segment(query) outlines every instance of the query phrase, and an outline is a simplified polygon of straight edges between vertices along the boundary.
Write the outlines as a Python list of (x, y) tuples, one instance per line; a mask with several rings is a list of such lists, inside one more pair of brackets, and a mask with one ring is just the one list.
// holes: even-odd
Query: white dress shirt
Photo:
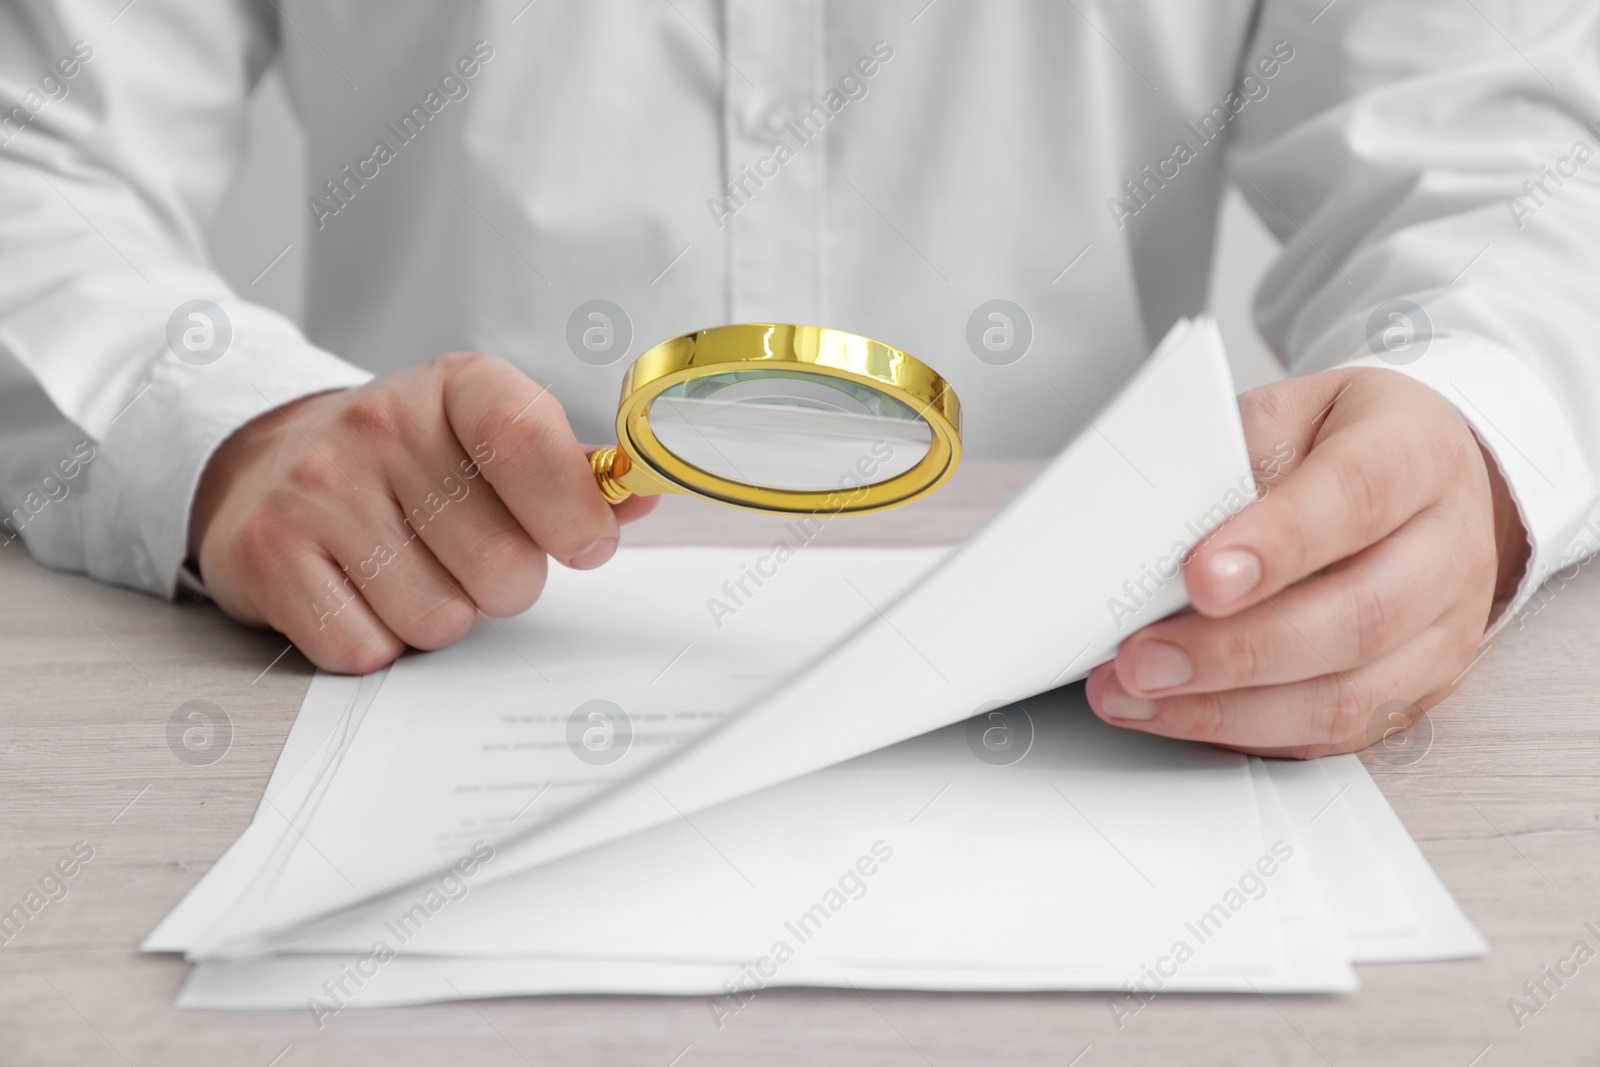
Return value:
[[(7, 0), (0, 16), (0, 254), (0, 544), (20, 539), (44, 563), (172, 596), (183, 561), (191, 499), (208, 456), (238, 426), (280, 404), (463, 348), (496, 351), (554, 389), (584, 441), (609, 441), (622, 371), (646, 347), (684, 331), (732, 321), (796, 321), (854, 330), (911, 351), (949, 378), (964, 402), (968, 456), (1045, 455), (1074, 437), (1177, 317), (1203, 309), (1219, 195), (1230, 177), (1285, 245), (1256, 300), (1261, 333), (1295, 373), (1357, 361), (1413, 374), (1454, 402), (1506, 471), (1534, 545), (1520, 597), (1600, 543), (1595, 514), (1600, 453), (1600, 5), (1590, 0), (1075, 0), (848, 2), (833, 0), (459, 0), (437, 4), (334, 0)], [(202, 233), (241, 156), (247, 95), (270, 63), (280, 63), (308, 143), (309, 303), (303, 328), (239, 297), (209, 266)]]

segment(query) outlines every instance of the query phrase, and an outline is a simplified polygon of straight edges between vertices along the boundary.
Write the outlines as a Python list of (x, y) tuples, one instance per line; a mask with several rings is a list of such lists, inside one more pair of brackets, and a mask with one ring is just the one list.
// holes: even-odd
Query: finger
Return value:
[(1416, 517), (1392, 535), (1335, 566), (1327, 573), (1290, 587), (1271, 599), (1220, 619), (1189, 613), (1152, 624), (1122, 643), (1115, 662), (1120, 685), (1130, 694), (1141, 697), (1227, 690), (1300, 681), (1336, 671), (1347, 671), (1386, 655), (1435, 621), (1459, 599), (1456, 560), (1438, 547), (1449, 534), (1447, 521), (1430, 513)]
[(1476, 643), (1464, 612), (1457, 612), (1424, 630), (1417, 637), (1382, 659), (1350, 672), (1331, 673), (1301, 682), (1233, 690), (1221, 693), (1186, 694), (1150, 700), (1132, 696), (1122, 689), (1111, 664), (1097, 669), (1088, 688), (1089, 701), (1098, 715), (1114, 725), (1184, 740), (1200, 741), (1258, 753), (1271, 752), (1302, 758), (1359, 750), (1372, 740), (1367, 726), (1384, 706), (1396, 700), (1427, 708), (1449, 693), (1470, 664)]
[(389, 471), (391, 486), (403, 512), (396, 535), (420, 539), (470, 600), (490, 616), (507, 617), (526, 611), (541, 594), (547, 575), (547, 558), (509, 511), (473, 461), (452, 442), (433, 463), (409, 460)]
[(1434, 474), (1421, 451), (1402, 438), (1392, 449), (1374, 449), (1368, 428), (1353, 427), (1321, 438), (1299, 467), (1267, 496), (1238, 513), (1193, 554), (1185, 569), (1186, 583), (1196, 609), (1210, 616), (1226, 615), (1276, 593), (1296, 581), (1389, 535), (1408, 519), (1440, 498)]
[(645, 517), (655, 510), (661, 498), (657, 496), (631, 496), (613, 506), (613, 512), (618, 523), (623, 525), (637, 521)]
[(1266, 495), (1308, 454), (1336, 404), (1347, 394), (1353, 383), (1350, 372), (1330, 371), (1304, 377), (1287, 379), (1254, 389), (1240, 395), (1238, 400), (1243, 431), (1259, 495)]
[(477, 463), (507, 508), (540, 548), (567, 566), (583, 569), (599, 566), (615, 552), (619, 535), (616, 517), (600, 492), (584, 450), (577, 441), (558, 402), (549, 392), (503, 360), (478, 353), (458, 353), (440, 359), (445, 373), (444, 397), (446, 413), (457, 439)]
[(363, 598), (344, 585), (345, 576), (331, 559), (308, 550), (274, 557), (271, 573), (255, 583), (256, 605), (267, 624), (286, 636), (317, 667), (338, 674), (366, 674), (390, 664), (404, 649), (406, 643), (382, 622)]
[(410, 646), (426, 650), (440, 649), (462, 638), (476, 621), (477, 609), (420, 538), (410, 537), (398, 505), (386, 497), (381, 503), (373, 500), (359, 518), (330, 516), (322, 525), (325, 549), (341, 570), (341, 582), (346, 592), (360, 596), (389, 630)]

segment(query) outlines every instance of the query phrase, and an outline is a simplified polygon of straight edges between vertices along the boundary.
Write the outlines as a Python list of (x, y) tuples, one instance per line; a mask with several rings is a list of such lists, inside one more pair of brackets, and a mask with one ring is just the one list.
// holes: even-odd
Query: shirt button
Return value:
[(751, 106), (745, 109), (740, 122), (741, 132), (752, 139), (763, 140), (780, 135), (789, 116), (779, 101), (770, 98), (753, 102)]

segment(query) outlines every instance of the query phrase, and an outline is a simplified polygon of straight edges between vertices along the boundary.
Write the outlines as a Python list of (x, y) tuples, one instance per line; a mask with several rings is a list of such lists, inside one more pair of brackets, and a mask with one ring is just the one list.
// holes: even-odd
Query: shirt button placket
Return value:
[(727, 53), (731, 66), (726, 75), (725, 132), (725, 187), (718, 192), (732, 213), (723, 220), (729, 267), (729, 311), (732, 321), (787, 321), (821, 324), (825, 313), (823, 287), (825, 148), (821, 135), (802, 142), (792, 123), (821, 97), (820, 72), (825, 48), (822, 0), (727, 0)]

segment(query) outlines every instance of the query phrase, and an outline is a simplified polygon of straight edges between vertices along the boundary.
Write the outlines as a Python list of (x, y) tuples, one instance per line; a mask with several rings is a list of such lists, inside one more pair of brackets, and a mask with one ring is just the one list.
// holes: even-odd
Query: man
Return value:
[[(1600, 253), (1597, 4), (1284, 0), (827, 4), (817, 0), (618, 0), (577, 5), (486, 0), (398, 9), (382, 1), (144, 0), (115, 12), (83, 0), (18, 0), (0, 11), (1, 95), (20, 104), (0, 120), (0, 346), (15, 364), (4, 397), (6, 528), (44, 562), (166, 595), (194, 578), (236, 619), (278, 628), (325, 669), (369, 672), (410, 646), (434, 649), (462, 637), (477, 615), (521, 612), (538, 597), (549, 558), (575, 568), (603, 565), (640, 501), (608, 508), (593, 485), (579, 441), (605, 441), (625, 353), (719, 321), (811, 321), (881, 338), (931, 361), (964, 398), (970, 456), (1047, 455), (1075, 434), (1176, 318), (1203, 305), (1216, 203), (1229, 175), (1286, 245), (1257, 301), (1262, 333), (1298, 375), (1240, 400), (1254, 458), (1281, 460), (1267, 496), (1229, 522), (1185, 567), (1196, 613), (1147, 627), (1089, 679), (1090, 702), (1113, 723), (1265, 753), (1310, 755), (1361, 747), (1372, 711), (1395, 698), (1430, 706), (1456, 685), (1483, 638), (1554, 572), (1591, 552), (1600, 375), (1593, 281)], [(231, 292), (207, 267), (200, 235), (238, 159), (246, 94), (272, 60), (281, 63), (308, 140), (310, 301), (305, 332)], [(372, 563), (377, 531), (400, 523), (449, 479), (463, 487), (405, 549)], [(84, 448), (70, 493), (35, 488)], [(324, 590), (358, 586), (360, 594), (330, 618)], [(344, 585), (351, 570), (376, 566), (383, 579)]]

